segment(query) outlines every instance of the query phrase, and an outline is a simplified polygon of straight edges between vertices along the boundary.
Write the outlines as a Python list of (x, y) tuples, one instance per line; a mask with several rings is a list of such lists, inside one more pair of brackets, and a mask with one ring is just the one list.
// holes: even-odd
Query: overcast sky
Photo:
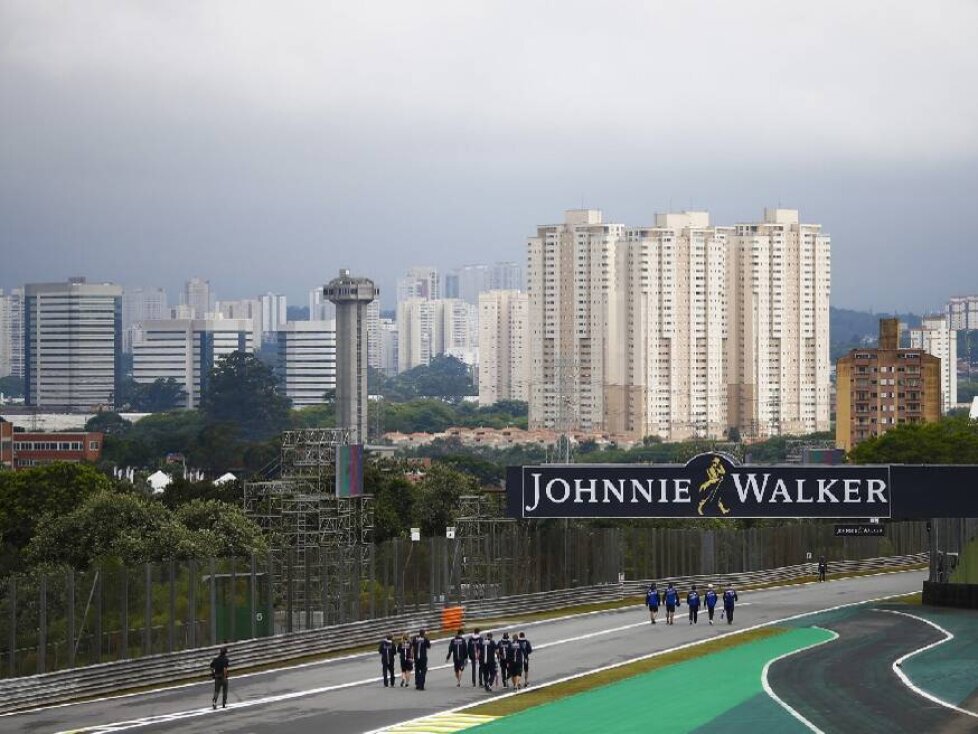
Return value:
[(208, 278), (220, 299), (277, 291), (304, 306), (306, 291), (345, 267), (378, 280), (388, 306), (396, 276), (411, 264), (433, 264), (445, 271), (462, 263), (525, 259), (525, 240), (538, 224), (560, 221), (565, 208), (598, 207), (610, 221), (645, 224), (659, 211), (700, 208), (724, 225), (758, 218), (766, 205), (799, 208), (804, 221), (821, 223), (833, 238), (833, 305), (881, 310), (939, 308), (951, 294), (978, 293), (978, 93), (978, 1), (918, 2), (586, 1), (302, 2), (57, 2), (0, 0), (0, 288), (83, 273), (91, 279), (168, 288), (173, 302), (183, 281), (192, 274)]

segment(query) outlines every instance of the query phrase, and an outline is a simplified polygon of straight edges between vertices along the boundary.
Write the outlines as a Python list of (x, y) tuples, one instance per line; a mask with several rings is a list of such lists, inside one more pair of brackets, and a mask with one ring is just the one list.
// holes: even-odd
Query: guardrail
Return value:
[[(199, 648), (30, 676), (0, 680), (0, 714), (57, 703), (118, 693), (124, 688), (139, 688), (204, 678), (214, 647)], [(233, 643), (231, 653), (235, 671), (283, 663), (300, 658), (347, 650), (375, 643), (389, 632), (412, 631), (422, 627), (432, 630), (441, 628), (441, 609), (339, 625)], [(618, 584), (608, 584), (492, 599), (464, 602), (466, 621), (469, 626), (480, 620), (489, 620), (567, 607), (613, 601), (643, 595), (650, 580), (633, 580)], [(710, 576), (692, 576), (655, 579), (660, 584), (672, 582), (681, 587), (696, 583), (730, 583), (742, 587), (790, 581), (813, 573), (813, 563), (807, 563), (770, 570)], [(829, 563), (831, 574), (893, 570), (927, 563), (927, 554), (911, 555)]]

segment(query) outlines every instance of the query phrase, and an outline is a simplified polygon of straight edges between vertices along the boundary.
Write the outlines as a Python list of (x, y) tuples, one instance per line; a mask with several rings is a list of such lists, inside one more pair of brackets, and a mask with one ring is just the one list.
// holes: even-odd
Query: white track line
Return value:
[(805, 651), (834, 641), (839, 638), (839, 634), (831, 630), (826, 630), (817, 626), (813, 628), (828, 632), (831, 636), (829, 639), (823, 640), (783, 654), (767, 662), (762, 670), (761, 681), (764, 691), (793, 717), (816, 734), (824, 734), (821, 730), (778, 696), (773, 690), (769, 682), (769, 671), (772, 665), (781, 660)]
[(951, 632), (932, 621), (928, 619), (902, 611), (883, 609), (876, 609), (875, 611), (907, 617), (925, 623), (945, 635), (944, 639), (935, 642), (908, 653), (897, 659), (891, 666), (892, 670), (905, 685), (920, 696), (939, 705), (974, 718), (978, 718), (978, 713), (962, 708), (940, 698), (924, 690), (912, 682), (902, 669), (903, 663), (911, 658), (952, 640), (954, 636)]

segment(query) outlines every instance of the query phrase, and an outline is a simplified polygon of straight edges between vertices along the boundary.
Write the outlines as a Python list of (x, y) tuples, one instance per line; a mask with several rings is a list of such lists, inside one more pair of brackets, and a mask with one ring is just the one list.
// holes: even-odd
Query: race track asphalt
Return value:
[[(437, 712), (485, 700), (494, 695), (465, 683), (457, 689), (451, 669), (443, 663), (448, 641), (434, 641), (427, 690), (383, 688), (376, 654), (365, 654), (232, 678), (228, 710), (210, 711), (211, 684), (206, 682), (164, 690), (40, 710), (0, 718), (0, 732), (127, 731), (164, 732), (234, 732), (238, 734), (284, 732), (295, 734), (365, 732)], [(698, 626), (688, 626), (682, 609), (674, 626), (650, 625), (645, 607), (637, 607), (522, 625), (506, 625), (505, 630), (524, 629), (535, 650), (531, 660), (531, 684), (556, 679), (695, 641), (710, 639), (732, 630), (726, 623), (708, 627), (702, 614)], [(733, 629), (779, 620), (791, 616), (920, 590), (925, 573), (913, 571), (742, 593)], [(201, 656), (201, 670), (206, 670), (213, 652), (207, 649)]]
[(769, 671), (769, 684), (779, 697), (826, 734), (858, 732), (886, 734), (932, 732), (959, 734), (978, 731), (978, 720), (927, 700), (906, 688), (891, 667), (894, 661), (904, 655), (944, 639), (944, 635), (924, 622), (905, 616), (881, 612), (869, 607), (848, 618), (818, 625), (840, 634), (836, 641), (794, 655), (774, 663)]

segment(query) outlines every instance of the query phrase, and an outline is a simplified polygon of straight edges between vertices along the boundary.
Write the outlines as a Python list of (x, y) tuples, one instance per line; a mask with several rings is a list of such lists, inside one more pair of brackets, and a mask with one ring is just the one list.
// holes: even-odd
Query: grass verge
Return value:
[(551, 685), (535, 689), (530, 689), (523, 693), (465, 709), (466, 714), (501, 716), (513, 714), (537, 706), (548, 703), (668, 666), (729, 649), (755, 641), (782, 634), (787, 630), (776, 627), (768, 627), (727, 636), (689, 648), (666, 653), (567, 681), (557, 686)]

